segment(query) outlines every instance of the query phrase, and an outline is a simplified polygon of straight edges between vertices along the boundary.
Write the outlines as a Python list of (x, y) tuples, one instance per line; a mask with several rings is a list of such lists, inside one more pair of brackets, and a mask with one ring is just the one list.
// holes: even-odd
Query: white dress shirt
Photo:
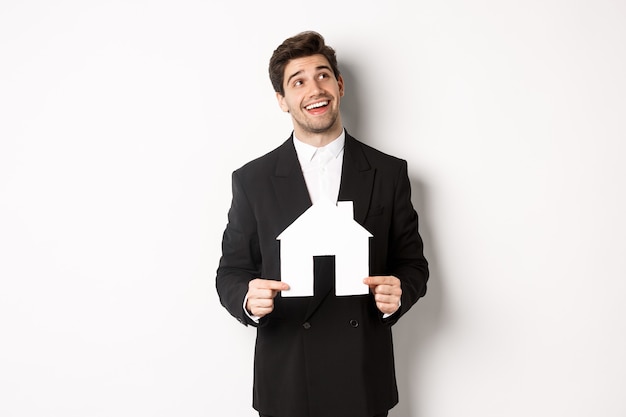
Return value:
[(323, 147), (318, 148), (300, 141), (294, 134), (294, 144), (299, 162), (302, 170), (310, 197), (313, 204), (323, 198), (328, 198), (332, 203), (337, 203), (341, 179), (345, 140), (345, 132), (343, 129), (341, 135), (330, 143)]

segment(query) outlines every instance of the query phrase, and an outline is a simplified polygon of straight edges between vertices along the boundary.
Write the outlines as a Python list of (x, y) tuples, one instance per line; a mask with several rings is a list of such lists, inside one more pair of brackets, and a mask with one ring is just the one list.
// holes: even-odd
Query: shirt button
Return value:
[(302, 326), (305, 328), (303, 329), (307, 329), (307, 330), (311, 328), (311, 324), (309, 322), (305, 322)]
[(349, 321), (351, 322), (349, 322), (352, 327), (355, 328), (359, 326), (359, 322), (357, 320), (353, 319), (351, 320)]

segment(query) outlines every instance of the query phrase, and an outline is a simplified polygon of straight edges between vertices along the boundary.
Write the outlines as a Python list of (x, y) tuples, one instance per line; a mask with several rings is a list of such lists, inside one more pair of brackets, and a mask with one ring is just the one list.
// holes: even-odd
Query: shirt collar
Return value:
[(345, 130), (342, 130), (341, 134), (331, 142), (323, 147), (318, 148), (303, 142), (293, 135), (296, 152), (301, 165), (304, 165), (310, 163), (318, 149), (323, 149), (328, 150), (336, 159), (342, 151), (345, 145)]

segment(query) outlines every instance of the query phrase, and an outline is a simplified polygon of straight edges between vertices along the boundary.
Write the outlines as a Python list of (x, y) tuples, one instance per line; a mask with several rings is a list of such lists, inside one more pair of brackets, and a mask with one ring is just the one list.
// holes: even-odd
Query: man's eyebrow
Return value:
[[(287, 80), (287, 84), (290, 83), (291, 79), (297, 76), (303, 72), (303, 70), (300, 70), (289, 76)], [(325, 69), (332, 72), (332, 70), (329, 66), (325, 65), (321, 65), (317, 67), (316, 66), (316, 71), (318, 71), (324, 69)]]
[(289, 84), (291, 79), (295, 77), (303, 72), (304, 71), (300, 70), (288, 77), (287, 82), (287, 84)]

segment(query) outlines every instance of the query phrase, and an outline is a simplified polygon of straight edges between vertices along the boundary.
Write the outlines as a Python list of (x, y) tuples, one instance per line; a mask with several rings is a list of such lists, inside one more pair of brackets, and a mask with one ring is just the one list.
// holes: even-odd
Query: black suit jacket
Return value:
[(332, 257), (315, 259), (315, 295), (311, 297), (276, 297), (274, 311), (256, 323), (245, 314), (242, 304), (250, 281), (256, 277), (280, 280), (280, 247), (276, 237), (312, 204), (291, 138), (270, 153), (248, 163), (232, 174), (233, 196), (222, 246), (222, 255), (217, 272), (216, 284), (222, 305), (242, 323), (258, 327), (255, 354), (253, 406), (264, 414), (280, 417), (358, 417), (374, 415), (390, 410), (398, 401), (395, 375), (391, 327), (426, 291), (428, 267), (418, 229), (418, 218), (411, 202), (410, 185), (405, 161), (385, 154), (358, 141), (346, 133), (346, 138), (339, 201), (354, 201), (355, 220), (373, 235), (370, 244), (370, 275), (394, 275), (402, 281), (401, 309), (384, 320), (371, 295), (336, 297), (333, 290), (334, 270)]

